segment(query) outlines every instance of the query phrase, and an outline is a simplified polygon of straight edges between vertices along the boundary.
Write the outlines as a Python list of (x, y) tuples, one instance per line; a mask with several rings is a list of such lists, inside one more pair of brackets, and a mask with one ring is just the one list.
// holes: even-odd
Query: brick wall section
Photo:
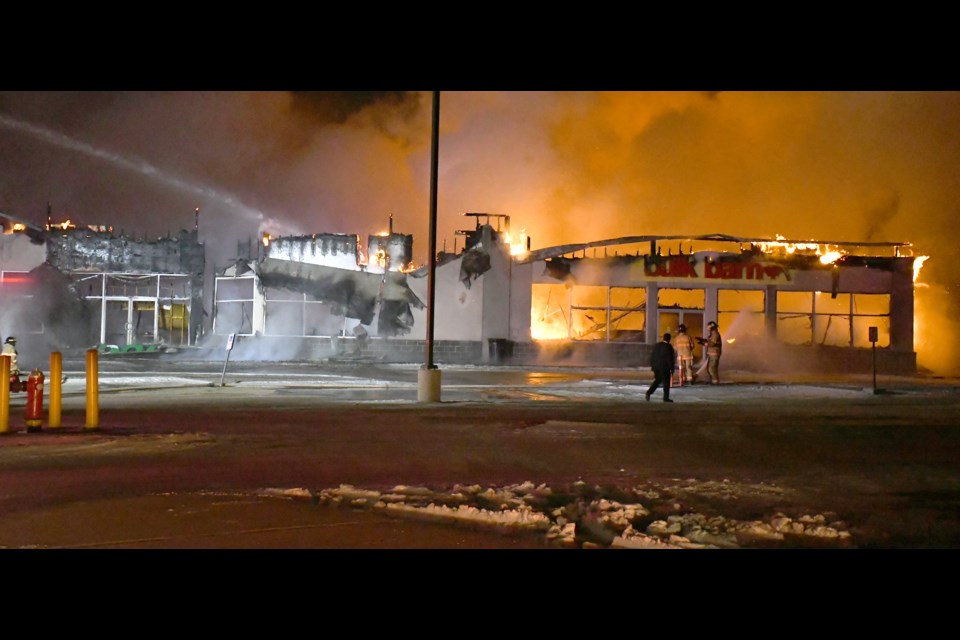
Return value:
[[(573, 343), (525, 343), (497, 340), (484, 344), (478, 341), (433, 341), (433, 360), (435, 364), (516, 365), (568, 366), (577, 367), (648, 367), (651, 345), (636, 343), (577, 342)], [(873, 370), (873, 352), (869, 349), (853, 349), (842, 347), (780, 346), (775, 353), (767, 352), (759, 354), (744, 351), (725, 354), (721, 362), (721, 375), (724, 368), (756, 372), (818, 372), (870, 374)], [(421, 363), (426, 361), (425, 341), (396, 339), (369, 339), (362, 343), (348, 338), (326, 348), (327, 356), (342, 360), (367, 359), (389, 363)], [(876, 349), (877, 374), (913, 375), (917, 373), (916, 354)]]

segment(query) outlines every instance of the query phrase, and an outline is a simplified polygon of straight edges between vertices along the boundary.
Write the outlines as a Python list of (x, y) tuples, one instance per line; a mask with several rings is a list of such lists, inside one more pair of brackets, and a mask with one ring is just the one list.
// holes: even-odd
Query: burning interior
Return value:
[[(712, 235), (691, 237), (669, 236), (635, 236), (584, 244), (541, 249), (521, 257), (517, 261), (534, 263), (531, 338), (544, 340), (654, 343), (664, 332), (674, 333), (681, 322), (695, 335), (702, 335), (707, 322), (714, 319), (722, 327), (726, 343), (738, 346), (727, 351), (762, 361), (771, 347), (884, 348), (895, 354), (903, 367), (915, 367), (913, 284), (926, 257), (912, 257), (909, 243), (876, 243), (797, 241)], [(878, 340), (871, 342), (871, 327), (876, 329)]]

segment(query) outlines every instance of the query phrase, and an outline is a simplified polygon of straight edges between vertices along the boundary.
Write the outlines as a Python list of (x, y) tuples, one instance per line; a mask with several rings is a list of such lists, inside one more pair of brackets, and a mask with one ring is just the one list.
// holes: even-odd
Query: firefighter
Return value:
[(722, 353), (723, 342), (717, 322), (712, 321), (707, 324), (710, 330), (707, 340), (706, 349), (708, 359), (707, 370), (711, 384), (719, 384), (719, 363)]
[(10, 374), (20, 376), (20, 371), (17, 362), (16, 338), (13, 336), (6, 337), (6, 339), (2, 347), (2, 355), (6, 355), (10, 357)]
[(723, 343), (718, 324), (714, 321), (710, 321), (708, 324), (709, 333), (707, 338), (697, 338), (697, 342), (705, 346), (704, 353), (704, 359), (700, 367), (693, 377), (694, 382), (705, 369), (710, 379), (710, 384), (719, 384), (719, 363), (722, 352)]
[(678, 328), (678, 334), (674, 339), (673, 343), (677, 356), (678, 386), (682, 387), (687, 383), (691, 384), (694, 376), (693, 369), (694, 350), (695, 346), (694, 340), (687, 332), (687, 328), (685, 324), (680, 324)]
[[(15, 336), (8, 336), (2, 346), (2, 352), (0, 355), (6, 355), (10, 356), (10, 375), (19, 377), (21, 374), (18, 364), (18, 355), (16, 347), (17, 340)], [(62, 375), (61, 379), (61, 383), (65, 383), (68, 379), (66, 375)]]

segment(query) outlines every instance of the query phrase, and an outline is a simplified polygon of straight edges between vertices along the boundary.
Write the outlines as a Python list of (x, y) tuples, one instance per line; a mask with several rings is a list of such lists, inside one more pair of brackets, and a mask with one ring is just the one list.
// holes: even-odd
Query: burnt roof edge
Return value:
[(881, 247), (892, 248), (913, 246), (910, 242), (864, 242), (842, 241), (812, 240), (794, 240), (775, 238), (758, 238), (740, 237), (723, 234), (708, 234), (699, 236), (681, 235), (658, 235), (628, 236), (585, 243), (580, 243), (561, 245), (539, 249), (515, 256), (515, 262), (522, 264), (561, 256), (570, 253), (586, 249), (598, 247), (645, 243), (655, 241), (673, 241), (677, 240), (696, 241), (708, 241), (738, 243), (754, 243), (810, 244), (857, 247)]

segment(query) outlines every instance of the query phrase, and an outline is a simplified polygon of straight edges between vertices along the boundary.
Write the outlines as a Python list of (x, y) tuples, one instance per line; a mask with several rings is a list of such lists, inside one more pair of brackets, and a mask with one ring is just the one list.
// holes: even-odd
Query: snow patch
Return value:
[[(674, 495), (697, 492), (723, 501), (750, 494), (781, 494), (784, 489), (770, 485), (746, 485), (723, 480), (700, 481), (690, 478), (670, 485), (611, 490), (589, 485), (581, 480), (564, 489), (556, 489), (529, 481), (501, 487), (483, 487), (479, 485), (455, 485), (448, 490), (437, 490), (420, 486), (397, 485), (385, 492), (343, 484), (311, 494), (306, 489), (264, 490), (272, 495), (312, 499), (322, 505), (378, 510), (387, 515), (462, 526), (483, 527), (506, 533), (542, 535), (546, 545), (564, 548), (711, 549), (765, 548), (788, 546), (852, 547), (852, 539), (843, 522), (821, 514), (802, 514), (793, 519), (780, 511), (763, 520), (743, 521), (718, 515), (685, 512)], [(664, 509), (676, 512), (663, 518), (654, 515)]]

